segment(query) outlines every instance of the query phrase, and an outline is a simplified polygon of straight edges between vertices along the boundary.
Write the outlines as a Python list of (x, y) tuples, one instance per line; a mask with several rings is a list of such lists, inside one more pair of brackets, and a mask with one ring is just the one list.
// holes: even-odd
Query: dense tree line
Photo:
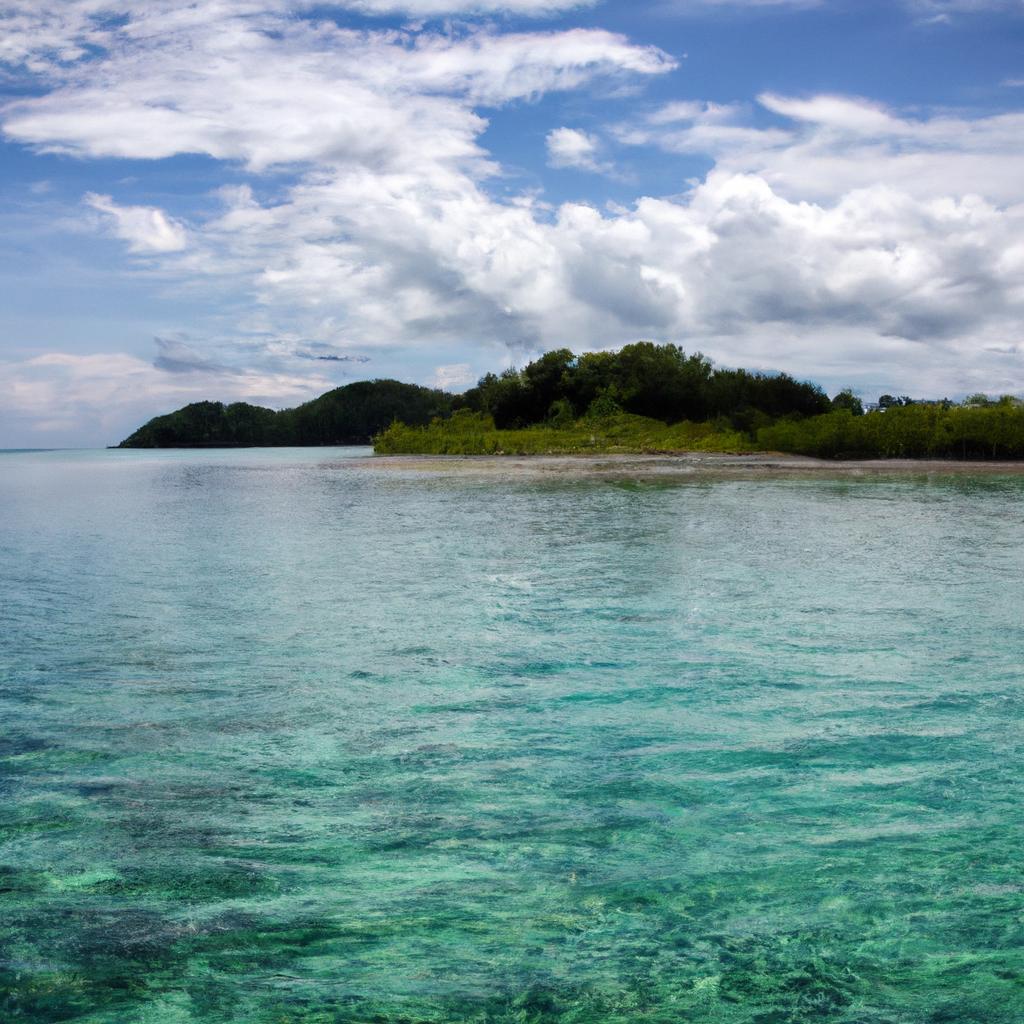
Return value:
[(1024, 459), (1024, 405), (1009, 396), (995, 402), (978, 395), (959, 406), (946, 402), (893, 404), (864, 416), (853, 416), (847, 409), (805, 419), (784, 419), (758, 430), (755, 441), (757, 448), (829, 458), (944, 458), (967, 459)]
[(119, 445), (129, 448), (262, 446), (365, 444), (397, 419), (414, 426), (451, 414), (452, 396), (443, 392), (390, 380), (357, 382), (331, 391), (297, 408), (277, 411), (242, 403), (198, 402), (150, 420)]
[(915, 402), (857, 416), (849, 407), (814, 417), (784, 417), (754, 431), (737, 430), (725, 416), (701, 423), (685, 421), (672, 424), (623, 412), (592, 413), (570, 424), (543, 423), (521, 428), (498, 429), (490, 415), (460, 409), (450, 418), (415, 428), (397, 422), (375, 438), (375, 449), (382, 454), (584, 454), (590, 452), (678, 452), (685, 451), (746, 452), (771, 451), (830, 458), (889, 458), (1024, 459), (1024, 405), (1008, 399), (983, 406)]
[(818, 385), (798, 381), (785, 374), (765, 374), (741, 370), (716, 369), (701, 353), (687, 355), (679, 346), (642, 342), (628, 345), (617, 352), (595, 352), (577, 356), (566, 348), (550, 352), (522, 369), (484, 376), (477, 386), (456, 399), (456, 406), (491, 415), (498, 429), (515, 429), (546, 422), (567, 424), (594, 411), (608, 413), (616, 409), (669, 423), (685, 421), (700, 422), (724, 416), (738, 429), (751, 430), (784, 415), (808, 416), (828, 412), (833, 405)]
[(550, 352), (520, 369), (485, 375), (471, 390), (459, 396), (392, 380), (362, 381), (338, 388), (294, 409), (276, 411), (243, 403), (198, 402), (152, 420), (121, 443), (123, 447), (186, 447), (357, 444), (377, 438), (378, 451), (465, 452), (615, 450), (770, 450), (826, 457), (907, 458), (1024, 458), (1024, 405), (1012, 398), (994, 400), (975, 394), (959, 405), (883, 395), (876, 410), (866, 414), (858, 397), (846, 389), (831, 399), (817, 386), (785, 375), (716, 368), (701, 354), (687, 354), (677, 346), (639, 342), (617, 351), (576, 355), (566, 348)]
[(617, 351), (575, 355), (566, 348), (550, 352), (521, 369), (486, 375), (476, 386), (460, 396), (390, 380), (358, 382), (334, 390), (295, 409), (276, 411), (243, 403), (198, 402), (151, 420), (122, 443), (122, 447), (310, 445), (365, 443), (396, 420), (412, 427), (450, 416), (454, 409), (467, 409), (491, 416), (499, 430), (547, 423), (562, 427), (587, 414), (607, 415), (619, 410), (670, 423), (727, 417), (735, 428), (750, 431), (786, 415), (810, 416), (831, 409), (829, 400), (817, 385), (797, 382), (791, 376), (716, 369), (702, 354), (688, 355), (677, 346), (640, 342)]

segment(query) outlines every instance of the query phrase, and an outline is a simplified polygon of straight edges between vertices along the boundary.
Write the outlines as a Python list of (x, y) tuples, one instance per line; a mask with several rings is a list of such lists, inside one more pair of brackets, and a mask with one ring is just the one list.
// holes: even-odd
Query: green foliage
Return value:
[(669, 426), (657, 420), (618, 411), (599, 418), (588, 416), (561, 428), (548, 424), (509, 430), (498, 430), (491, 415), (462, 410), (447, 420), (438, 419), (424, 427), (412, 427), (396, 422), (374, 439), (375, 451), (380, 454), (486, 455), (507, 454), (511, 455), (664, 452), (703, 450), (733, 452), (750, 451), (750, 441), (738, 432), (713, 424), (684, 422)]
[(242, 403), (227, 405), (217, 402), (200, 402), (188, 405), (172, 413), (154, 418), (121, 443), (121, 447), (143, 447), (147, 448), (264, 445), (285, 444), (290, 442), (275, 411)]
[(499, 429), (516, 429), (544, 422), (556, 400), (568, 402), (576, 418), (588, 415), (601, 396), (612, 395), (617, 406), (626, 412), (671, 423), (701, 421), (727, 415), (735, 429), (750, 430), (756, 421), (787, 415), (812, 415), (828, 412), (832, 404), (817, 385), (798, 382), (787, 375), (758, 374), (743, 370), (716, 370), (701, 353), (687, 355), (679, 346), (637, 342), (614, 352), (589, 353), (576, 357), (568, 348), (549, 352), (523, 369), (484, 376), (477, 386), (455, 400), (457, 405), (492, 415)]
[(374, 442), (378, 452), (440, 454), (717, 451), (728, 452), (767, 450), (824, 457), (1024, 459), (1024, 404), (1009, 395), (996, 400), (978, 393), (957, 407), (948, 402), (916, 402), (905, 396), (882, 395), (878, 411), (865, 415), (860, 399), (848, 388), (830, 400), (819, 387), (782, 374), (772, 375), (739, 370), (716, 370), (701, 353), (687, 355), (679, 346), (637, 342), (617, 351), (577, 355), (565, 348), (549, 352), (522, 369), (487, 375), (461, 396), (390, 380), (362, 381), (338, 388), (294, 409), (279, 412), (243, 403), (199, 402), (152, 420), (121, 443), (123, 447), (186, 447), (348, 444)]
[(428, 424), (434, 417), (450, 415), (453, 397), (443, 392), (390, 380), (359, 381), (327, 393), (314, 400), (284, 414), (294, 422), (295, 444), (311, 445), (365, 443), (397, 418), (412, 425)]
[(975, 393), (965, 398), (962, 404), (966, 407), (987, 407), (993, 403), (991, 399), (984, 393)]
[(364, 443), (398, 417), (411, 424), (427, 424), (433, 417), (450, 414), (453, 397), (443, 392), (390, 380), (355, 382), (331, 391), (295, 409), (276, 411), (243, 403), (227, 405), (217, 402), (192, 403), (172, 413), (154, 418), (120, 444), (127, 448), (210, 447), (343, 444)]
[(607, 420), (623, 411), (618, 399), (618, 389), (612, 384), (601, 389), (588, 407), (586, 413), (587, 419), (600, 422)]
[(888, 394), (884, 394), (880, 396), (878, 404), (880, 410), (884, 411), (890, 408), (908, 406), (914, 404), (913, 400), (906, 395), (897, 397)]
[(783, 420), (757, 431), (757, 446), (762, 449), (824, 457), (898, 458), (1024, 459), (1024, 406), (1003, 402), (984, 407), (948, 407), (943, 403), (891, 404), (886, 410), (856, 417), (847, 409), (802, 420)]
[(630, 453), (692, 451), (740, 452), (773, 451), (827, 458), (909, 458), (1024, 459), (1024, 406), (1002, 403), (983, 408), (947, 407), (940, 403), (895, 405), (885, 411), (856, 416), (848, 407), (815, 417), (788, 417), (758, 427), (753, 434), (734, 429), (726, 416), (702, 423), (686, 421), (673, 425), (615, 410), (613, 402), (606, 408), (593, 408), (608, 399), (607, 393), (593, 402), (591, 413), (569, 424), (546, 423), (522, 429), (498, 430), (492, 416), (463, 409), (448, 420), (436, 419), (428, 426), (414, 427), (395, 422), (374, 440), (378, 454), (436, 454), (440, 455)]
[(864, 414), (864, 410), (863, 405), (859, 397), (855, 395), (852, 389), (846, 388), (834, 396), (831, 403), (834, 411), (846, 409), (854, 416), (859, 416)]
[(559, 399), (552, 403), (548, 416), (547, 421), (550, 426), (561, 429), (571, 426), (573, 422), (573, 410), (571, 405), (566, 399)]

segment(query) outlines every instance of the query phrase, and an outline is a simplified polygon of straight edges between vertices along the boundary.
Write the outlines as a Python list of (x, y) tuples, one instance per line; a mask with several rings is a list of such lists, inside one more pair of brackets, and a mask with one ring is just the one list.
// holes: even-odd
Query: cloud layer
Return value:
[(103, 214), (113, 234), (127, 243), (131, 251), (137, 253), (164, 253), (181, 251), (187, 246), (187, 234), (184, 226), (158, 208), (142, 206), (118, 206), (110, 196), (88, 193), (83, 197), (86, 204)]
[(138, 357), (122, 353), (71, 354), (54, 352), (18, 361), (0, 359), (0, 383), (6, 395), (0, 425), (14, 436), (30, 436), (44, 446), (54, 437), (62, 444), (95, 444), (95, 438), (107, 438), (107, 443), (119, 441), (135, 426), (160, 411), (168, 411), (201, 397), (215, 397), (224, 401), (247, 401), (255, 404), (292, 405), (310, 399), (332, 386), (328, 378), (229, 370), (221, 368), (154, 365)]
[[(605, 347), (642, 336), (677, 340), (733, 363), (790, 369), (822, 380), (935, 394), (1024, 388), (1018, 345), (1024, 314), (1024, 113), (980, 117), (947, 111), (900, 111), (856, 96), (764, 94), (747, 106), (681, 99), (594, 131), (554, 125), (539, 142), (552, 166), (614, 174), (613, 154), (626, 165), (651, 153), (706, 158), (714, 169), (669, 197), (640, 197), (624, 208), (567, 203), (554, 210), (533, 192), (496, 198), (502, 169), (480, 142), (491, 110), (553, 92), (640, 81), (671, 72), (676, 62), (662, 51), (601, 30), (357, 29), (294, 14), (295, 6), (267, 0), (154, 1), (142, 10), (96, 0), (67, 3), (61, 19), (17, 7), (5, 51), (31, 68), (44, 90), (6, 105), (2, 129), (22, 145), (83, 157), (167, 158), (196, 152), (243, 168), (252, 184), (221, 189), (218, 212), (185, 222), (161, 210), (91, 193), (84, 200), (113, 234), (175, 281), (248, 290), (259, 303), (262, 337), (304, 339), (255, 345), (241, 327), (235, 363), (163, 346), (156, 367), (107, 356), (94, 365), (55, 355), (5, 367), (24, 408), (52, 397), (38, 380), (48, 372), (83, 398), (91, 386), (107, 402), (102, 372), (153, 398), (172, 400), (187, 382), (228, 397), (304, 398), (324, 381), (307, 375), (319, 360), (346, 358), (350, 342), (367, 351), (401, 348), (449, 353), (427, 378), (453, 386), (469, 382), (475, 366), (495, 364), (497, 343), (517, 358), (550, 346)], [(412, 14), (480, 10), (541, 14), (572, 6), (567, 3), (406, 3), (400, 8)], [(367, 0), (346, 5), (383, 13), (396, 5)]]

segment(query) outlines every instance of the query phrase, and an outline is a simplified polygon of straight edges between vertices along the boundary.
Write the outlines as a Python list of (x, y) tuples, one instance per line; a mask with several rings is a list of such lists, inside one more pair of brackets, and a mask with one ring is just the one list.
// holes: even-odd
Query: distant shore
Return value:
[(345, 465), (368, 470), (484, 477), (506, 476), (510, 477), (662, 479), (683, 479), (703, 476), (746, 478), (816, 477), (865, 477), (887, 475), (1024, 475), (1024, 461), (983, 461), (936, 459), (832, 460), (773, 453), (757, 453), (738, 455), (697, 452), (673, 454), (537, 455), (517, 456), (505, 455), (463, 456), (423, 455), (383, 455), (357, 460), (346, 460)]

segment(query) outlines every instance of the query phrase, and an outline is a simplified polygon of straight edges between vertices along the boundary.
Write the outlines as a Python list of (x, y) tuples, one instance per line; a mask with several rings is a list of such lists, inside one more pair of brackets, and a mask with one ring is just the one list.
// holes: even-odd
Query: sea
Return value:
[(1024, 477), (984, 474), (740, 479), (711, 474), (664, 482), (397, 470), (362, 449), (11, 452), (0, 455), (0, 1021), (135, 1024), (1022, 1024), (1024, 1016)]

